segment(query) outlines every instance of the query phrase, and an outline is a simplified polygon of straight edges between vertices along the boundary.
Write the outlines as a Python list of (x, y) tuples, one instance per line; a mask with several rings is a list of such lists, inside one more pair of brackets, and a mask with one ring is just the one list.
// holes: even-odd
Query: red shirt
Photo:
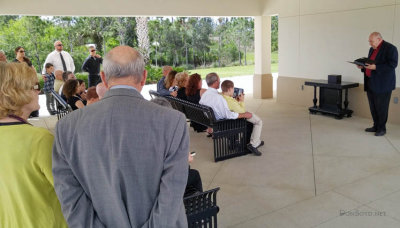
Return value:
[[(370, 57), (368, 58), (374, 61), (378, 53), (380, 48), (381, 48), (383, 41), (381, 41), (381, 42), (376, 49), (374, 49)], [(365, 72), (366, 76), (370, 77), (371, 75), (371, 70), (369, 69), (364, 69), (366, 70)]]

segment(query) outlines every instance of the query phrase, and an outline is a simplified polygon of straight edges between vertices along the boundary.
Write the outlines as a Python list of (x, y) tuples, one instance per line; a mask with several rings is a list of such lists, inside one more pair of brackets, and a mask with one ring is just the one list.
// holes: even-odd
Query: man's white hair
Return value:
[(106, 77), (106, 81), (109, 81), (111, 77), (112, 78), (118, 78), (128, 76), (133, 76), (136, 82), (137, 83), (141, 81), (142, 79), (143, 73), (145, 69), (145, 64), (143, 56), (140, 52), (137, 52), (137, 54), (136, 59), (125, 64), (118, 63), (116, 60), (115, 62), (109, 51), (106, 55), (103, 62), (103, 70)]
[(372, 31), (371, 36), (379, 37), (377, 38), (383, 39), (382, 35), (378, 32), (373, 32)]

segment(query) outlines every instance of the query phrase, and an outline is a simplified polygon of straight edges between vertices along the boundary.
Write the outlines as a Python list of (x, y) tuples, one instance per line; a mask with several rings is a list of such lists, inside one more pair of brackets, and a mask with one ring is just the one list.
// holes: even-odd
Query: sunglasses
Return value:
[(21, 53), (22, 53), (26, 52), (23, 50), (18, 51)]
[(97, 50), (92, 50), (89, 52), (95, 52)]
[(59, 45), (55, 45), (58, 46), (64, 46), (61, 44), (57, 44)]
[(40, 91), (41, 90), (40, 85), (38, 82), (32, 87), (32, 90)]

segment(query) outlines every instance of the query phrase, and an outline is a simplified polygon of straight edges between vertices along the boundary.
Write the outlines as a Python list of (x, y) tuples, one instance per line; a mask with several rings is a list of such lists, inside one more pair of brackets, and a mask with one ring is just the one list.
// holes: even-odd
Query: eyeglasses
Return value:
[(58, 46), (64, 46), (61, 44), (57, 44), (59, 45), (55, 45)]
[(41, 90), (40, 85), (38, 82), (32, 87), (32, 90), (40, 91)]
[(97, 50), (90, 50), (90, 52), (95, 52)]
[(23, 50), (18, 51), (21, 53), (22, 53), (26, 52)]

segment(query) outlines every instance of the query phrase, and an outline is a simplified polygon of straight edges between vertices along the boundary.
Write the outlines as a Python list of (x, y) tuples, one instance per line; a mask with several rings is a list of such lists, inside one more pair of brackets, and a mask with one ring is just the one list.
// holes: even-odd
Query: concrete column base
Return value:
[(259, 99), (266, 99), (273, 98), (273, 79), (272, 74), (254, 74), (253, 81), (253, 97)]

